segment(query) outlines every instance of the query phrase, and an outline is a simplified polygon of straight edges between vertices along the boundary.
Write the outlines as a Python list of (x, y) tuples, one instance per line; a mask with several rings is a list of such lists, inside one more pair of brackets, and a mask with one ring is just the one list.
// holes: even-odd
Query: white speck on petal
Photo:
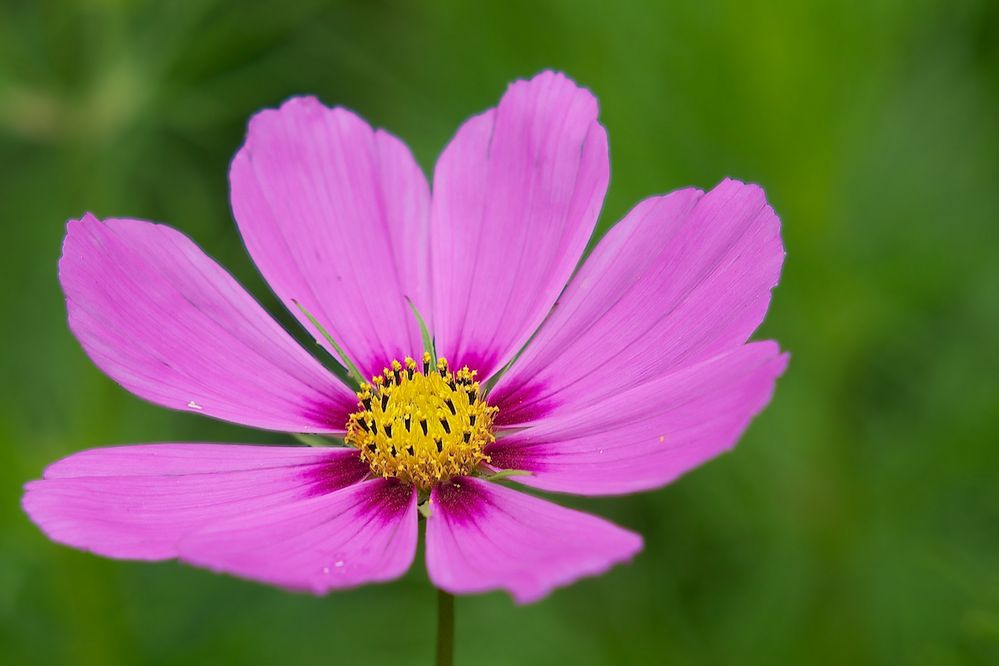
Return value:
[(345, 562), (343, 560), (339, 560), (334, 563), (335, 568), (336, 567), (339, 568), (344, 566)]
[(201, 405), (196, 402), (192, 400), (187, 403), (187, 407), (197, 410), (202, 410), (203, 408)]

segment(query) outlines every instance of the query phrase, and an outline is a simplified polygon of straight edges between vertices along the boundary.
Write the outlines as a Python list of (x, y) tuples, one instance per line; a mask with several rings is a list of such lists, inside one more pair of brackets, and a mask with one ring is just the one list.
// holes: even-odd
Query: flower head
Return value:
[(484, 449), (495, 440), (491, 425), (498, 408), (488, 406), (472, 371), (466, 366), (456, 373), (450, 372), (446, 359), (432, 360), (431, 352), (424, 352), (422, 370), (412, 358), (407, 357), (404, 365), (396, 360), (369, 384), (362, 384), (358, 394), (358, 410), (349, 416), (345, 441), (358, 449), (361, 460), (367, 463), (374, 475), (397, 479), (426, 491), (441, 482), (472, 473), (483, 463), (490, 462)]
[(69, 223), (59, 270), (72, 330), (95, 363), (128, 390), (152, 402), (258, 428), (341, 437), (344, 446), (315, 448), (203, 444), (153, 444), (88, 450), (55, 463), (27, 487), (22, 504), (52, 540), (112, 557), (152, 560), (176, 558), (218, 571), (315, 593), (398, 577), (412, 564), (418, 537), (418, 505), (426, 517), (427, 567), (434, 584), (456, 594), (503, 588), (523, 603), (633, 557), (642, 547), (638, 534), (496, 482), (496, 472), (521, 471), (509, 481), (533, 488), (594, 496), (658, 488), (730, 447), (768, 401), (787, 360), (774, 342), (746, 343), (765, 315), (784, 258), (777, 219), (758, 187), (727, 180), (706, 194), (692, 188), (644, 200), (610, 230), (576, 271), (605, 195), (609, 173), (607, 143), (593, 96), (560, 74), (548, 72), (511, 85), (498, 106), (465, 122), (437, 161), (432, 190), (404, 144), (342, 108), (327, 108), (312, 98), (297, 98), (255, 116), (230, 171), (232, 210), (251, 256), (280, 299), (325, 348), (364, 378), (350, 387), (296, 343), (224, 270), (178, 231), (148, 222), (87, 216)]

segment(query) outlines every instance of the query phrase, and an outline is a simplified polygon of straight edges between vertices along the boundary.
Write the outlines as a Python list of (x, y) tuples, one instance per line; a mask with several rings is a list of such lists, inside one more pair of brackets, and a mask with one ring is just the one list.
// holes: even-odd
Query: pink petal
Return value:
[(520, 349), (547, 314), (578, 261), (591, 234), (606, 191), (609, 173), (606, 133), (597, 121), (597, 102), (591, 94), (560, 74), (545, 72), (530, 80), (512, 84), (497, 107), (469, 120), (461, 128), (440, 157), (435, 170), (432, 209), (432, 241), (436, 348), (455, 367), (466, 363), (485, 378), (508, 361)]
[(751, 420), (770, 400), (776, 379), (786, 368), (787, 358), (772, 341), (745, 345), (732, 351), (610, 397), (598, 404), (549, 418), (525, 430), (505, 436), (487, 449), (492, 466), (530, 471), (534, 474), (511, 479), (541, 489), (591, 495), (635, 492), (667, 484), (680, 475), (732, 447)]
[(217, 571), (292, 589), (308, 590), (318, 594), (368, 583), (392, 580), (405, 574), (414, 559), (417, 543), (417, 494), (413, 487), (388, 479), (374, 479), (333, 493), (298, 502), (275, 506), (208, 527), (183, 540), (180, 546), (180, 556), (185, 561)]
[(566, 585), (584, 577), (602, 574), (614, 565), (631, 559), (642, 547), (641, 537), (595, 516), (575, 511), (496, 484), (465, 477), (435, 488), (432, 493), (431, 515), (427, 522), (426, 548), (429, 576), (437, 587), (456, 594), (467, 594), (499, 589), (507, 590), (519, 604), (540, 600), (557, 587)]
[(193, 564), (284, 587), (318, 592), (396, 578), (408, 568), (416, 548), (416, 496), (411, 489), (386, 480), (362, 481), (369, 471), (351, 449), (320, 449), (223, 445), (145, 445), (87, 451), (58, 462), (47, 470), (44, 480), (28, 483), (22, 505), (31, 517), (52, 540), (110, 557), (155, 560), (178, 557)]
[(499, 407), (498, 424), (525, 425), (554, 412), (560, 414), (605, 400), (609, 396), (727, 351), (745, 342), (761, 322), (770, 302), (770, 291), (777, 283), (784, 254), (779, 231), (779, 222), (760, 188), (727, 179), (706, 195), (690, 188), (641, 202), (605, 236), (571, 282), (550, 317), (512, 368), (496, 385), (490, 400)]
[(195, 444), (150, 444), (94, 449), (72, 455), (46, 468), (43, 480), (27, 483), (23, 504), (30, 517), (55, 541), (110, 557), (155, 560), (176, 557), (179, 539), (215, 522), (278, 505), (332, 492), (361, 481), (370, 472), (352, 449)]
[(225, 420), (267, 429), (302, 432), (333, 432), (342, 430), (346, 416), (357, 401), (349, 389), (304, 350), (227, 273), (184, 235), (165, 226), (133, 220), (112, 219), (102, 222), (88, 214), (81, 221), (70, 220), (59, 266), (60, 279), (67, 299), (70, 327), (92, 360), (118, 383), (141, 397), (167, 407), (197, 412)]
[(380, 371), (390, 360), (422, 352), (420, 330), (405, 297), (410, 297), (429, 325), (431, 317), (429, 270), (429, 190), (426, 178), (403, 143), (383, 130), (375, 131), (356, 115), (342, 108), (329, 109), (313, 98), (291, 98), (277, 110), (263, 110), (251, 120), (246, 141), (232, 162), (230, 176), (232, 208), (247, 248), (266, 279), (285, 304), (317, 338), (321, 337), (293, 301), (299, 302), (313, 314), (367, 376)]

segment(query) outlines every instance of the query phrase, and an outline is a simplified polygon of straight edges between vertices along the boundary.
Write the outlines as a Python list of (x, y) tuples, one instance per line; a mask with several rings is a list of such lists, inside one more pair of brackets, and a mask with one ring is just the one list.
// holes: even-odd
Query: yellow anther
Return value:
[(413, 358), (405, 357), (406, 372), (402, 372), (403, 364), (395, 359), (383, 373), (372, 378), (372, 386), (363, 384), (357, 394), (359, 401), (356, 412), (349, 416), (345, 441), (359, 450), (361, 458), (369, 464), (373, 473), (387, 478), (394, 477), (425, 490), (452, 477), (470, 473), (482, 462), (489, 462), (483, 448), (493, 441), (492, 426), (497, 408), (488, 406), (480, 395), (478, 382), (474, 382), (475, 372), (464, 367), (455, 374), (449, 372), (446, 359), (438, 359), (435, 372), (429, 372), (433, 360), (429, 353), (424, 353), (422, 373)]

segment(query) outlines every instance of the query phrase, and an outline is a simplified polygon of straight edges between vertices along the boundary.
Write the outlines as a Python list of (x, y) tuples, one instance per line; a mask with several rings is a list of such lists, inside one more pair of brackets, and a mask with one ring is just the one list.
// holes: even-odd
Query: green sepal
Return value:
[(332, 337), (311, 313), (306, 310), (298, 301), (292, 299), (292, 301), (334, 349), (338, 357), (338, 361), (347, 369), (349, 375), (359, 386), (365, 383), (365, 381), (362, 374), (343, 349)]
[(425, 519), (430, 519), (432, 512), (429, 500), (423, 502), (418, 504), (418, 511), (421, 516)]
[(528, 476), (532, 475), (532, 472), (523, 470), (509, 469), (504, 469), (492, 473), (483, 475), (481, 478), (487, 481), (500, 481), (510, 477), (519, 476)]
[(295, 438), (301, 443), (307, 446), (323, 448), (324, 447), (341, 447), (346, 446), (344, 442), (337, 438), (330, 438), (319, 435), (304, 433), (292, 433)]
[(424, 320), (410, 298), (406, 296), (406, 300), (416, 319), (420, 328), (424, 351), (430, 354), (433, 360), (434, 365), (436, 365), (437, 359), (433, 338)]

